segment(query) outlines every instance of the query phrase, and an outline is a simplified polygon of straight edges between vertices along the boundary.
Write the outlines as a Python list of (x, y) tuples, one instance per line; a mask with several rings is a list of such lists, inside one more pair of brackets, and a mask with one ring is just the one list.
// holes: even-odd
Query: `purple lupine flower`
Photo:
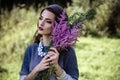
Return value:
[(61, 13), (61, 18), (59, 18), (60, 23), (59, 21), (59, 23), (55, 22), (55, 26), (54, 24), (52, 34), (53, 47), (57, 48), (58, 50), (61, 49), (66, 49), (66, 47), (71, 46), (72, 46), (76, 43), (77, 39), (80, 35), (79, 32), (80, 34), (82, 29), (81, 26), (82, 22), (77, 23), (76, 25), (70, 26), (69, 25), (68, 21), (64, 20), (66, 19), (65, 11), (63, 11), (62, 15)]

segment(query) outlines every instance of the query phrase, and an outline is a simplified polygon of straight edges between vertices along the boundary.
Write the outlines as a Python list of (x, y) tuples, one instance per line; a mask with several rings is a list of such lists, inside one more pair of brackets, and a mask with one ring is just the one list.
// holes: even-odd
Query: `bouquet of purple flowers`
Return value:
[(60, 18), (59, 19), (59, 23), (57, 22), (55, 22), (55, 26), (54, 24), (52, 34), (51, 36), (53, 44), (51, 45), (56, 48), (58, 49), (56, 50), (61, 50), (66, 49), (67, 46), (73, 46), (76, 42), (78, 37), (81, 36), (82, 26), (81, 28), (82, 22), (78, 22), (78, 23), (71, 26), (69, 24), (67, 20), (65, 19), (67, 18), (65, 14), (65, 11), (63, 11), (63, 12), (60, 16), (62, 17)]

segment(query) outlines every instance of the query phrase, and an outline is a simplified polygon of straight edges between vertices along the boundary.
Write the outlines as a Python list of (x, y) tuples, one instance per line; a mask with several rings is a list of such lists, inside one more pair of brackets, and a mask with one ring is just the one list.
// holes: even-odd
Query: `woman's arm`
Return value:
[(56, 69), (57, 79), (60, 80), (77, 80), (73, 78), (69, 75), (59, 66), (57, 66)]
[(39, 72), (35, 69), (33, 69), (26, 77), (25, 76), (23, 80), (34, 80), (36, 76), (37, 76)]

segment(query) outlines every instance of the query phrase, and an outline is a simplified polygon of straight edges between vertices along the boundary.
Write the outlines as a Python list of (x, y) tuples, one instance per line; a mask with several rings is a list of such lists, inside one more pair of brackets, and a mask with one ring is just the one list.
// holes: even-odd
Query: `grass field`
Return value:
[(119, 63), (120, 59), (120, 40), (115, 39), (101, 38), (81, 38), (80, 43), (79, 41), (75, 49), (76, 51), (79, 67), (80, 73), (80, 79), (78, 80), (120, 80), (120, 61)]
[[(120, 80), (120, 46), (120, 39), (116, 39), (102, 38), (95, 38), (89, 37), (87, 38), (83, 37), (79, 39), (79, 41), (75, 47), (76, 54), (78, 61), (79, 68), (80, 74), (79, 80)], [(6, 52), (10, 50), (4, 47), (1, 47), (1, 51), (4, 51), (2, 52), (0, 52), (0, 62), (1, 60), (0, 67), (0, 80), (18, 80), (19, 78), (19, 71), (21, 66), (23, 54), (24, 54), (24, 51), (25, 47), (29, 44), (25, 44), (25, 45), (20, 47), (16, 46), (17, 48), (15, 48), (16, 50), (12, 52)], [(12, 43), (7, 46), (13, 45)], [(18, 44), (20, 43), (15, 43)], [(7, 50), (5, 51), (2, 50)]]

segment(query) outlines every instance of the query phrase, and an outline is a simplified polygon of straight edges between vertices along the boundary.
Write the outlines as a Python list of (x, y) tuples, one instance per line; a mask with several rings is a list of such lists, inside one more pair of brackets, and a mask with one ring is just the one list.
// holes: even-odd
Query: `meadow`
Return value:
[[(79, 69), (80, 75), (79, 80), (120, 80), (120, 62), (120, 51), (119, 53), (120, 48), (119, 43), (120, 45), (120, 40), (118, 39), (117, 39), (99, 38), (101, 39), (97, 38), (87, 37), (81, 37), (77, 43), (75, 47), (76, 54), (78, 62)], [(9, 44), (10, 42), (6, 45), (8, 45), (8, 48), (1, 47), (2, 52), (4, 50), (5, 50), (3, 54), (3, 52), (0, 53), (1, 64), (0, 62), (0, 72), (1, 70), (0, 77), (1, 78), (0, 80), (18, 80), (19, 78), (19, 72), (21, 67), (23, 55), (24, 55), (24, 51), (26, 47), (29, 44), (23, 43), (25, 44), (20, 47), (17, 46), (16, 45), (15, 50), (16, 51), (10, 52), (9, 51), (10, 47), (11, 49), (13, 48), (9, 46), (15, 45), (13, 43)], [(15, 44), (17, 45), (20, 43)], [(23, 41), (22, 41), (20, 42), (25, 42)], [(11, 39), (10, 41), (12, 41)]]
[[(24, 9), (20, 9), (15, 7), (11, 12), (4, 11), (4, 15), (0, 15), (1, 19), (0, 36), (0, 80), (18, 80), (19, 78), (19, 72), (21, 67), (25, 49), (26, 49), (26, 47), (32, 43), (33, 39), (34, 32), (36, 31), (37, 27), (37, 22), (39, 14), (39, 12), (36, 13), (33, 9), (32, 6), (28, 11)], [(86, 37), (82, 36), (74, 47), (75, 49), (78, 62), (79, 70), (80, 73), (79, 80), (120, 80), (120, 39), (116, 38), (108, 38), (107, 36), (99, 37), (93, 37), (90, 35), (89, 35)], [(92, 23), (92, 25), (87, 24), (86, 27), (88, 26), (92, 28), (93, 25), (95, 29), (96, 24)], [(68, 8), (68, 12), (70, 13), (71, 8)], [(93, 32), (95, 31), (94, 29)]]

